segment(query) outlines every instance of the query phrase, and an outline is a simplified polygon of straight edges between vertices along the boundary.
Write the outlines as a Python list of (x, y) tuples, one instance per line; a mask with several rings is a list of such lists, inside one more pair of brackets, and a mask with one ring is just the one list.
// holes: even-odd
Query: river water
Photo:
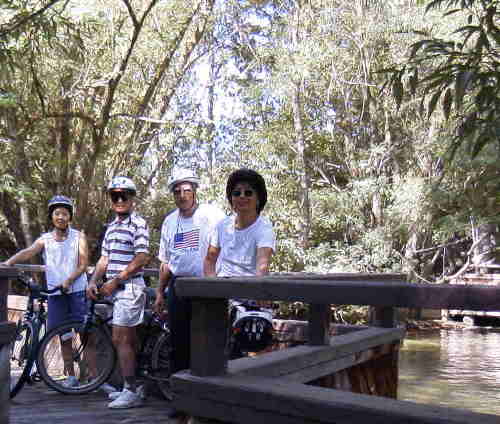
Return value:
[(500, 424), (500, 329), (472, 328), (474, 329), (453, 329), (421, 332), (407, 335), (400, 353), (398, 399), (408, 401), (467, 409), (471, 411), (499, 415)]

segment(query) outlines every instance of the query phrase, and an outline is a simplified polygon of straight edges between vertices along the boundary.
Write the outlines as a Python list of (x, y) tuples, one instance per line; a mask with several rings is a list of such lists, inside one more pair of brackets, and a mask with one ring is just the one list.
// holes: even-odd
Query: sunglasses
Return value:
[(250, 189), (242, 191), (240, 190), (236, 190), (231, 193), (232, 196), (235, 197), (242, 197), (240, 196), (248, 197), (252, 197), (255, 192), (252, 190), (248, 190)]
[(133, 197), (129, 194), (124, 192), (111, 192), (110, 195), (111, 200), (113, 203), (117, 203), (120, 199), (124, 202), (126, 202)]
[(174, 189), (173, 192), (174, 196), (180, 196), (181, 194), (182, 193), (189, 194), (193, 193), (193, 190), (191, 189)]

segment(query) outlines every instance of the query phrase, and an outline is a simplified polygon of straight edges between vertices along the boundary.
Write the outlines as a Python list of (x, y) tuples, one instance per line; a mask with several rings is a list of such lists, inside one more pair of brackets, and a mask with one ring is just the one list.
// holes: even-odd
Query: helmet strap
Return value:
[(126, 213), (117, 213), (117, 215), (121, 220), (125, 219), (131, 215), (131, 211), (130, 211)]

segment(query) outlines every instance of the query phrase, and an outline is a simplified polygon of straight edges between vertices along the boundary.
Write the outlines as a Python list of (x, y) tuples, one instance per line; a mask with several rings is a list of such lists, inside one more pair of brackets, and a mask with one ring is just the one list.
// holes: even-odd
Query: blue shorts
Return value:
[(86, 295), (84, 290), (66, 295), (54, 295), (48, 297), (48, 307), (47, 330), (48, 331), (66, 321), (73, 320), (83, 320), (87, 311)]

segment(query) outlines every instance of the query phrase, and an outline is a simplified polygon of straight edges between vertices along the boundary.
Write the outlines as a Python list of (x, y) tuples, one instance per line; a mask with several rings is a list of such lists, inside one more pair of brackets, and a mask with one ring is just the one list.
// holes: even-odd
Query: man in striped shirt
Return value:
[[(108, 227), (104, 238), (101, 256), (88, 286), (87, 293), (90, 298), (95, 299), (98, 293), (107, 296), (113, 296), (113, 339), (118, 355), (119, 362), (124, 380), (124, 388), (122, 392), (109, 394), (113, 400), (108, 406), (113, 409), (134, 407), (142, 405), (142, 399), (137, 390), (135, 377), (137, 336), (136, 328), (143, 320), (146, 297), (144, 289), (143, 268), (149, 261), (149, 231), (146, 221), (133, 211), (136, 188), (132, 180), (126, 177), (115, 177), (108, 187), (113, 209), (117, 216)], [(98, 290), (96, 282), (106, 275), (107, 282)]]

